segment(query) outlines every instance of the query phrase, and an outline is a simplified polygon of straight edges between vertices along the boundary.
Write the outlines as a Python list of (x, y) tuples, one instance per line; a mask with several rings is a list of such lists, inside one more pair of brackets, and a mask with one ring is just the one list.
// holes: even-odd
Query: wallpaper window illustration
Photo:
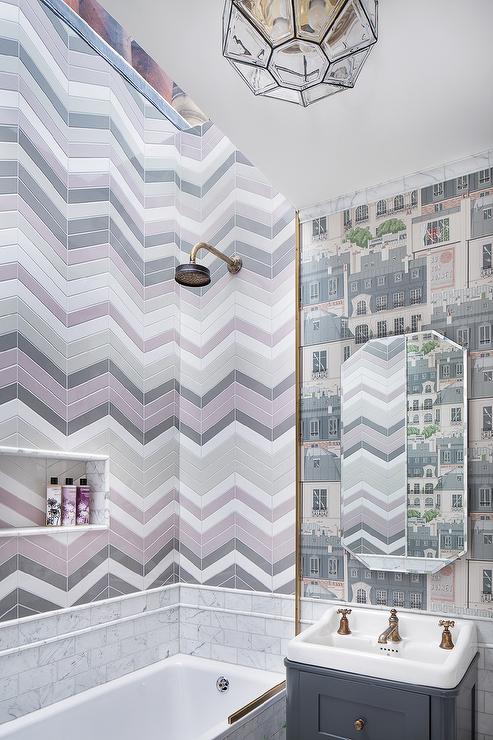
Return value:
[[(302, 486), (303, 494), (302, 561), (303, 595), (325, 600), (346, 598), (353, 602), (423, 609), (456, 611), (493, 617), (493, 422), (493, 281), (492, 258), (493, 230), (493, 169), (470, 170), (439, 182), (435, 176), (423, 177), (423, 186), (335, 212), (317, 210), (317, 217), (302, 224), (301, 274), (302, 416)], [(467, 367), (462, 367), (458, 355), (440, 369), (440, 402), (450, 414), (445, 427), (435, 430), (438, 405), (417, 411), (416, 434), (409, 435), (410, 451), (415, 454), (416, 470), (425, 468), (430, 440), (440, 448), (441, 478), (446, 470), (448, 487), (453, 488), (462, 473), (459, 446), (443, 442), (444, 434), (458, 423), (445, 397), (462, 373), (468, 382), (468, 451), (467, 485), (469, 538), (467, 554), (436, 573), (427, 575), (372, 570), (347, 553), (341, 544), (341, 364), (370, 339), (434, 330), (467, 350)], [(409, 481), (420, 485), (419, 505), (409, 499), (410, 522), (415, 514), (433, 519), (437, 493), (435, 486), (428, 505), (421, 478)], [(458, 547), (464, 532), (451, 532)], [(459, 502), (450, 490), (450, 510)], [(421, 435), (432, 435), (422, 443)]]

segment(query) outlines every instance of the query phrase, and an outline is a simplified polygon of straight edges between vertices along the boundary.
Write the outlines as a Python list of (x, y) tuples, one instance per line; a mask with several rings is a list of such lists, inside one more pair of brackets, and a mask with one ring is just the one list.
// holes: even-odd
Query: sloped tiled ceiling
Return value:
[(412, 173), (483, 151), (493, 145), (492, 47), (493, 7), (491, 0), (380, 0), (380, 38), (353, 90), (324, 100), (307, 109), (263, 97), (255, 98), (221, 54), (222, 0), (100, 0), (103, 5), (178, 84), (185, 89), (219, 127), (296, 207), (306, 206), (388, 180), (404, 173)]

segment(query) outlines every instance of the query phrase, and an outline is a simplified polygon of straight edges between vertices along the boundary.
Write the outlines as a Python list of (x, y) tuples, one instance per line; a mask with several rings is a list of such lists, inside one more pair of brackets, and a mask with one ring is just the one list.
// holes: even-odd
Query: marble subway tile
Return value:
[(89, 661), (88, 652), (83, 652), (85, 653), (76, 654), (68, 658), (58, 661), (57, 666), (57, 676), (58, 680), (63, 680), (87, 671), (89, 668)]
[(121, 601), (121, 610), (120, 614), (122, 618), (125, 617), (135, 615), (141, 613), (146, 612), (148, 608), (148, 600), (146, 594), (141, 594), (134, 598), (129, 598)]
[(90, 610), (90, 617), (91, 625), (98, 625), (106, 622), (115, 621), (121, 618), (122, 605), (121, 601), (110, 603), (104, 603), (92, 606)]
[(121, 643), (115, 641), (114, 643), (93, 648), (90, 652), (89, 657), (89, 661), (91, 668), (96, 668), (102, 665), (105, 665), (118, 659), (121, 654)]
[(39, 652), (37, 648), (30, 648), (23, 650), (16, 650), (15, 652), (0, 656), (0, 675), (4, 677), (16, 675), (28, 670), (33, 669), (38, 665), (39, 656)]
[(15, 625), (11, 625), (0, 627), (0, 651), (10, 649), (18, 646), (19, 642), (19, 627), (16, 623)]
[(25, 645), (47, 639), (56, 635), (57, 633), (57, 622), (56, 617), (41, 618), (37, 617), (34, 619), (29, 618), (25, 621), (21, 621), (19, 624), (19, 640), (21, 645)]
[(97, 668), (93, 668), (78, 674), (74, 678), (74, 693), (78, 693), (102, 684), (106, 682), (107, 676), (106, 666), (100, 666)]
[(290, 621), (272, 620), (266, 620), (266, 634), (269, 635), (283, 638), (290, 639), (294, 636), (294, 622)]
[(19, 684), (18, 675), (5, 678), (0, 678), (0, 702), (10, 699), (16, 696), (19, 692)]
[(90, 608), (83, 608), (85, 609), (70, 610), (70, 609), (62, 611), (56, 615), (56, 635), (62, 635), (74, 632), (91, 626), (91, 615)]
[(96, 648), (100, 648), (107, 644), (107, 632), (105, 628), (86, 631), (82, 634), (75, 637), (75, 652), (79, 653)]
[(241, 615), (237, 615), (237, 627), (239, 631), (248, 632), (254, 634), (265, 634), (266, 628), (266, 619), (262, 617)]
[(62, 638), (51, 641), (38, 647), (39, 655), (38, 662), (38, 666), (42, 666), (49, 663), (54, 663), (62, 659), (74, 655), (76, 651), (75, 646), (77, 638), (71, 637), (69, 638)]
[(187, 623), (207, 624), (211, 624), (211, 613), (210, 611), (192, 607), (181, 607), (180, 612), (180, 620)]
[(241, 611), (249, 613), (253, 612), (252, 611), (252, 595), (248, 594), (225, 592), (225, 608), (229, 610), (236, 611)]
[(211, 644), (207, 642), (184, 638), (180, 638), (180, 651), (186, 654), (190, 655), (194, 655), (198, 657), (211, 658)]
[(106, 665), (106, 680), (110, 681), (132, 672), (134, 669), (134, 661), (132, 657), (128, 656), (121, 658)]
[(237, 649), (233, 647), (225, 645), (217, 644), (212, 643), (211, 648), (211, 659), (229, 663), (236, 664), (237, 662)]
[(37, 666), (35, 669), (22, 672), (18, 675), (19, 683), (19, 693), (23, 694), (35, 689), (55, 683), (57, 680), (57, 671), (56, 664), (51, 663), (43, 666)]
[(39, 689), (40, 706), (44, 707), (74, 695), (76, 693), (75, 686), (76, 678), (70, 678), (63, 681), (57, 681), (51, 684), (44, 686)]
[(262, 669), (266, 670), (266, 657), (265, 652), (263, 652), (252, 650), (246, 650), (239, 648), (237, 652), (237, 656), (238, 664), (245, 666)]
[(6, 722), (34, 711), (40, 708), (40, 697), (39, 692), (31, 691), (24, 694), (19, 694), (12, 698), (5, 701), (0, 702), (0, 723)]
[(281, 641), (279, 637), (275, 637), (264, 635), (252, 634), (252, 649), (256, 651), (266, 652), (274, 654), (280, 654), (281, 650)]

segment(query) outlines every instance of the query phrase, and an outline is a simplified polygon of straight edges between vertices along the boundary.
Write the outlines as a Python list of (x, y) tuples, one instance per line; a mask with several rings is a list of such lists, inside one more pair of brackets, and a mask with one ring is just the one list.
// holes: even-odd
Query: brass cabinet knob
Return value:
[(362, 731), (364, 728), (365, 724), (364, 720), (360, 719), (356, 719), (354, 723), (354, 729), (357, 731)]

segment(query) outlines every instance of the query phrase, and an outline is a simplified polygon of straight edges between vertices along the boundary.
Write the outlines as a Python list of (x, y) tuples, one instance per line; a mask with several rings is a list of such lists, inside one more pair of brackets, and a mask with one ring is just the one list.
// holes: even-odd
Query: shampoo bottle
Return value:
[(57, 477), (51, 477), (50, 484), (47, 488), (46, 509), (46, 526), (61, 526), (62, 490)]
[(76, 487), (73, 483), (73, 478), (66, 478), (65, 483), (62, 487), (62, 526), (74, 526), (76, 523)]
[(76, 525), (90, 524), (90, 488), (87, 484), (87, 479), (81, 478), (77, 487), (76, 498)]

